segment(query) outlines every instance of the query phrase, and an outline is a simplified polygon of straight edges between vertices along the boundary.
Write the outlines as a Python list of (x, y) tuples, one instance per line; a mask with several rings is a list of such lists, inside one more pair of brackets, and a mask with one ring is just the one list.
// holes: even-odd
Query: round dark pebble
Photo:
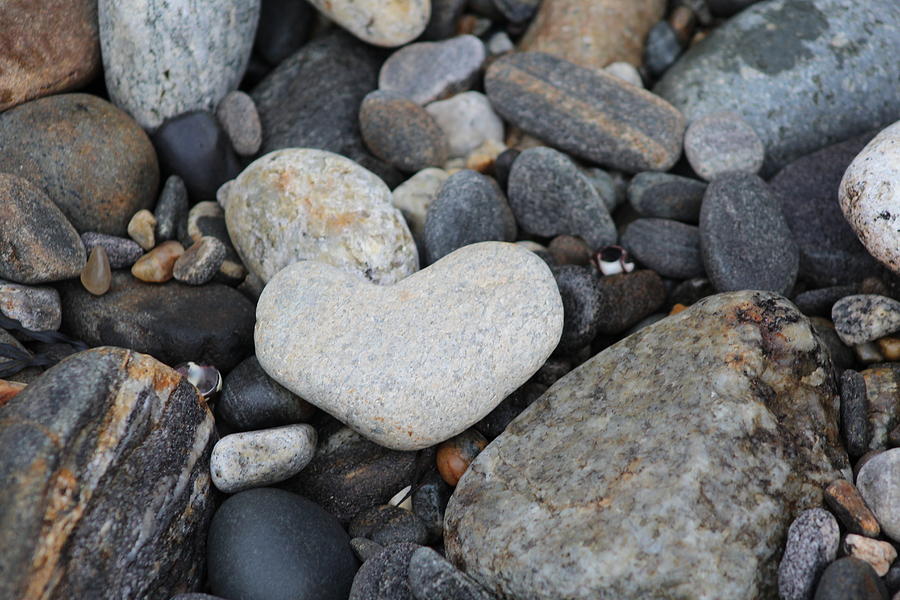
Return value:
[(692, 278), (684, 281), (676, 285), (669, 294), (668, 304), (680, 304), (689, 306), (695, 303), (704, 297), (715, 294), (716, 292), (711, 282), (705, 278)]
[(634, 221), (627, 226), (621, 237), (621, 244), (639, 261), (645, 266), (655, 271), (662, 276), (677, 279), (688, 279), (703, 276), (704, 268), (700, 250), (700, 237), (698, 227), (670, 219), (642, 218)]
[(654, 77), (658, 77), (666, 71), (677, 59), (682, 52), (682, 48), (677, 35), (669, 23), (665, 21), (660, 21), (652, 28), (647, 36), (644, 53), (644, 62), (650, 72)]
[(569, 357), (551, 356), (532, 377), (530, 382), (539, 384), (548, 387), (552, 385), (573, 369), (573, 365)]
[(888, 593), (884, 584), (869, 564), (859, 559), (851, 557), (845, 557), (835, 561), (826, 568), (820, 579), (815, 593), (814, 600), (888, 600)]
[(410, 560), (408, 576), (410, 588), (416, 600), (493, 600), (494, 597), (473, 579), (460, 571), (442, 556), (430, 548), (423, 547), (416, 550)]
[(218, 415), (237, 431), (249, 431), (269, 428), (298, 423), (308, 422), (316, 412), (316, 408), (291, 392), (269, 377), (259, 364), (255, 356), (251, 356), (239, 364), (225, 377), (222, 393), (216, 407)]
[(819, 316), (829, 318), (831, 315), (832, 308), (835, 302), (846, 296), (856, 294), (857, 290), (856, 286), (836, 286), (805, 291), (797, 295), (794, 299), (794, 303), (802, 313), (808, 316)]
[(599, 281), (592, 269), (573, 265), (567, 265), (552, 269), (563, 302), (564, 316), (563, 332), (555, 352), (562, 354), (567, 354), (589, 344), (597, 334), (597, 323), (600, 307), (600, 294)]
[(842, 372), (840, 383), (840, 392), (841, 396), (840, 411), (841, 432), (843, 436), (847, 453), (852, 459), (863, 455), (868, 449), (870, 437), (868, 414), (868, 402), (865, 379), (859, 372), (848, 369)]
[(889, 592), (893, 594), (900, 590), (900, 564), (896, 564), (890, 567), (888, 573), (882, 578)]
[(512, 166), (516, 159), (522, 152), (514, 148), (509, 148), (504, 151), (496, 158), (493, 166), (494, 176), (501, 189), (506, 191), (508, 187), (509, 176)]
[(444, 513), (453, 490), (441, 477), (435, 469), (428, 470), (423, 478), (414, 488), (412, 495), (412, 503), (413, 511), (425, 525), (432, 539), (439, 540), (443, 538), (443, 531)]
[(349, 533), (351, 537), (360, 537), (369, 539), (383, 546), (406, 542), (422, 545), (428, 542), (428, 532), (424, 523), (413, 512), (391, 505), (373, 507), (358, 514), (349, 524)]
[(599, 283), (600, 308), (597, 324), (599, 333), (612, 335), (624, 332), (632, 326), (661, 307), (666, 298), (666, 287), (657, 273), (649, 270), (640, 270), (632, 273), (614, 275), (600, 278)]
[(345, 600), (350, 590), (358, 564), (350, 545), (350, 540), (338, 521), (319, 506), (303, 497), (281, 490), (269, 488), (257, 488), (238, 493), (228, 498), (214, 515), (209, 529), (207, 555), (210, 592), (224, 597), (251, 600)]
[(155, 235), (157, 242), (166, 241), (176, 239), (182, 239), (186, 231), (189, 208), (187, 189), (182, 178), (177, 175), (171, 175), (167, 178), (154, 210), (154, 216), (157, 221)]
[(385, 548), (382, 552), (366, 561), (355, 576), (348, 600), (415, 600), (409, 585), (409, 564), (413, 553), (422, 546), (409, 543), (400, 543)]
[(512, 421), (546, 391), (548, 386), (534, 381), (528, 381), (508, 396), (487, 415), (473, 426), (488, 439), (492, 440), (501, 434)]
[(656, 172), (643, 172), (635, 176), (629, 184), (627, 194), (631, 205), (641, 216), (671, 219), (693, 224), (698, 222), (704, 194), (708, 185), (705, 182), (673, 174)]
[(350, 539), (350, 545), (358, 559), (363, 563), (370, 558), (380, 553), (385, 547), (367, 538), (359, 537)]

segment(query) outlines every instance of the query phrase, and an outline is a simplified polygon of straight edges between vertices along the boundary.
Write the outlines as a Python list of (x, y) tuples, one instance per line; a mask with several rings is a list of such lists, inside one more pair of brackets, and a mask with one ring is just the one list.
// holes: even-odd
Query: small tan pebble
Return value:
[(103, 295), (109, 290), (111, 279), (111, 270), (108, 255), (104, 247), (100, 246), (95, 246), (91, 251), (90, 255), (80, 275), (81, 282), (85, 289), (94, 295)]
[(696, 16), (690, 8), (684, 5), (678, 5), (672, 12), (668, 20), (669, 23), (675, 33), (678, 40), (682, 45), (686, 44), (692, 37), (696, 23)]
[(643, 80), (639, 72), (634, 66), (629, 63), (621, 61), (616, 61), (604, 67), (604, 71), (620, 79), (638, 87), (644, 88)]
[(505, 145), (492, 139), (487, 139), (467, 156), (466, 161), (466, 168), (474, 170), (483, 173), (487, 172), (493, 168), (494, 163), (499, 155), (506, 150)]
[(555, 236), (550, 242), (547, 249), (558, 265), (571, 265), (586, 266), (590, 265), (591, 259), (593, 252), (589, 246), (585, 241), (578, 237), (566, 234)]
[(468, 467), (475, 458), (487, 445), (487, 440), (476, 430), (470, 429), (440, 444), (437, 449), (436, 460), (438, 471), (446, 483), (451, 486), (456, 486)]
[(155, 245), (155, 229), (157, 224), (157, 220), (151, 211), (143, 209), (136, 213), (131, 219), (127, 227), (128, 235), (146, 251), (152, 249)]
[(846, 554), (869, 563), (880, 578), (888, 572), (890, 566), (897, 557), (897, 550), (889, 543), (850, 533), (846, 536), (843, 543), (843, 549)]
[(172, 240), (161, 244), (143, 256), (132, 266), (131, 271), (136, 278), (142, 281), (156, 283), (165, 282), (173, 278), (174, 266), (177, 260), (184, 252), (183, 246), (179, 242)]
[(872, 342), (868, 342), (853, 346), (854, 353), (859, 361), (864, 364), (871, 364), (885, 361), (884, 360), (877, 345)]
[(857, 488), (850, 482), (844, 479), (838, 479), (829, 484), (825, 490), (824, 498), (828, 506), (838, 519), (849, 532), (870, 537), (877, 537), (880, 533), (880, 527), (874, 515), (868, 507)]
[(0, 408), (4, 405), (26, 387), (26, 384), (18, 382), (0, 379)]
[(875, 341), (880, 353), (885, 360), (893, 362), (900, 361), (900, 338), (896, 337), (885, 337)]
[(677, 303), (671, 308), (669, 315), (674, 315), (679, 313), (687, 309), (689, 307), (683, 304)]

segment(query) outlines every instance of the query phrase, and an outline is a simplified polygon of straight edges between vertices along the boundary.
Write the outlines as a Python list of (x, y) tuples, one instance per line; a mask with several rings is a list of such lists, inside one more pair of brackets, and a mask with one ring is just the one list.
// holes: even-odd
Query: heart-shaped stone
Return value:
[(563, 326), (563, 307), (556, 283), (547, 265), (534, 253), (514, 244), (487, 242), (465, 246), (423, 270), (391, 286), (374, 285), (330, 265), (309, 261), (298, 262), (278, 272), (264, 289), (258, 304), (255, 338), (257, 359), (265, 371), (278, 382), (379, 444), (399, 450), (412, 450), (431, 446), (461, 432), (478, 421), (537, 371), (558, 344)]

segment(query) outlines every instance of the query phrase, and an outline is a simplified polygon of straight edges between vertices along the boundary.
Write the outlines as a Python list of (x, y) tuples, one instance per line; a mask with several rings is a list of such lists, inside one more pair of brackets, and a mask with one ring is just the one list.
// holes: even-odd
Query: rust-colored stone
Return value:
[(440, 444), (437, 449), (436, 462), (438, 471), (446, 483), (451, 486), (456, 486), (460, 479), (476, 456), (487, 446), (487, 440), (476, 430), (470, 429)]
[(136, 278), (142, 281), (154, 283), (163, 283), (173, 278), (175, 262), (184, 254), (184, 248), (179, 242), (172, 240), (161, 244), (143, 256), (132, 266), (131, 271)]
[(877, 537), (880, 532), (880, 527), (874, 515), (866, 505), (860, 493), (854, 485), (845, 479), (837, 479), (827, 486), (824, 493), (824, 498), (829, 507), (849, 532), (869, 537)]
[(0, 408), (26, 387), (26, 384), (14, 381), (11, 381), (0, 379)]
[(900, 338), (896, 337), (886, 337), (876, 340), (880, 353), (886, 361), (895, 362), (900, 361)]

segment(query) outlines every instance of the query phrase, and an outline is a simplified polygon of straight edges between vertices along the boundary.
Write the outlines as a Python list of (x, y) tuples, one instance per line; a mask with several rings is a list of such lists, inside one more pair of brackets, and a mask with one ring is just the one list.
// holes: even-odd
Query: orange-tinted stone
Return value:
[(880, 532), (880, 527), (874, 515), (866, 505), (860, 493), (852, 483), (844, 479), (837, 479), (825, 489), (824, 498), (829, 507), (844, 526), (851, 533), (863, 535), (869, 537), (877, 537)]
[(185, 252), (183, 247), (178, 241), (168, 241), (161, 244), (143, 256), (132, 266), (131, 271), (136, 278), (142, 281), (156, 283), (162, 283), (173, 278), (174, 267), (176, 260)]
[(80, 279), (86, 290), (95, 295), (103, 295), (109, 290), (111, 279), (111, 270), (108, 255), (104, 247), (100, 246), (95, 246), (92, 250), (87, 262), (80, 275)]
[(437, 451), (436, 460), (438, 471), (445, 482), (451, 486), (455, 486), (476, 456), (487, 446), (487, 440), (477, 431), (470, 429), (440, 444)]

